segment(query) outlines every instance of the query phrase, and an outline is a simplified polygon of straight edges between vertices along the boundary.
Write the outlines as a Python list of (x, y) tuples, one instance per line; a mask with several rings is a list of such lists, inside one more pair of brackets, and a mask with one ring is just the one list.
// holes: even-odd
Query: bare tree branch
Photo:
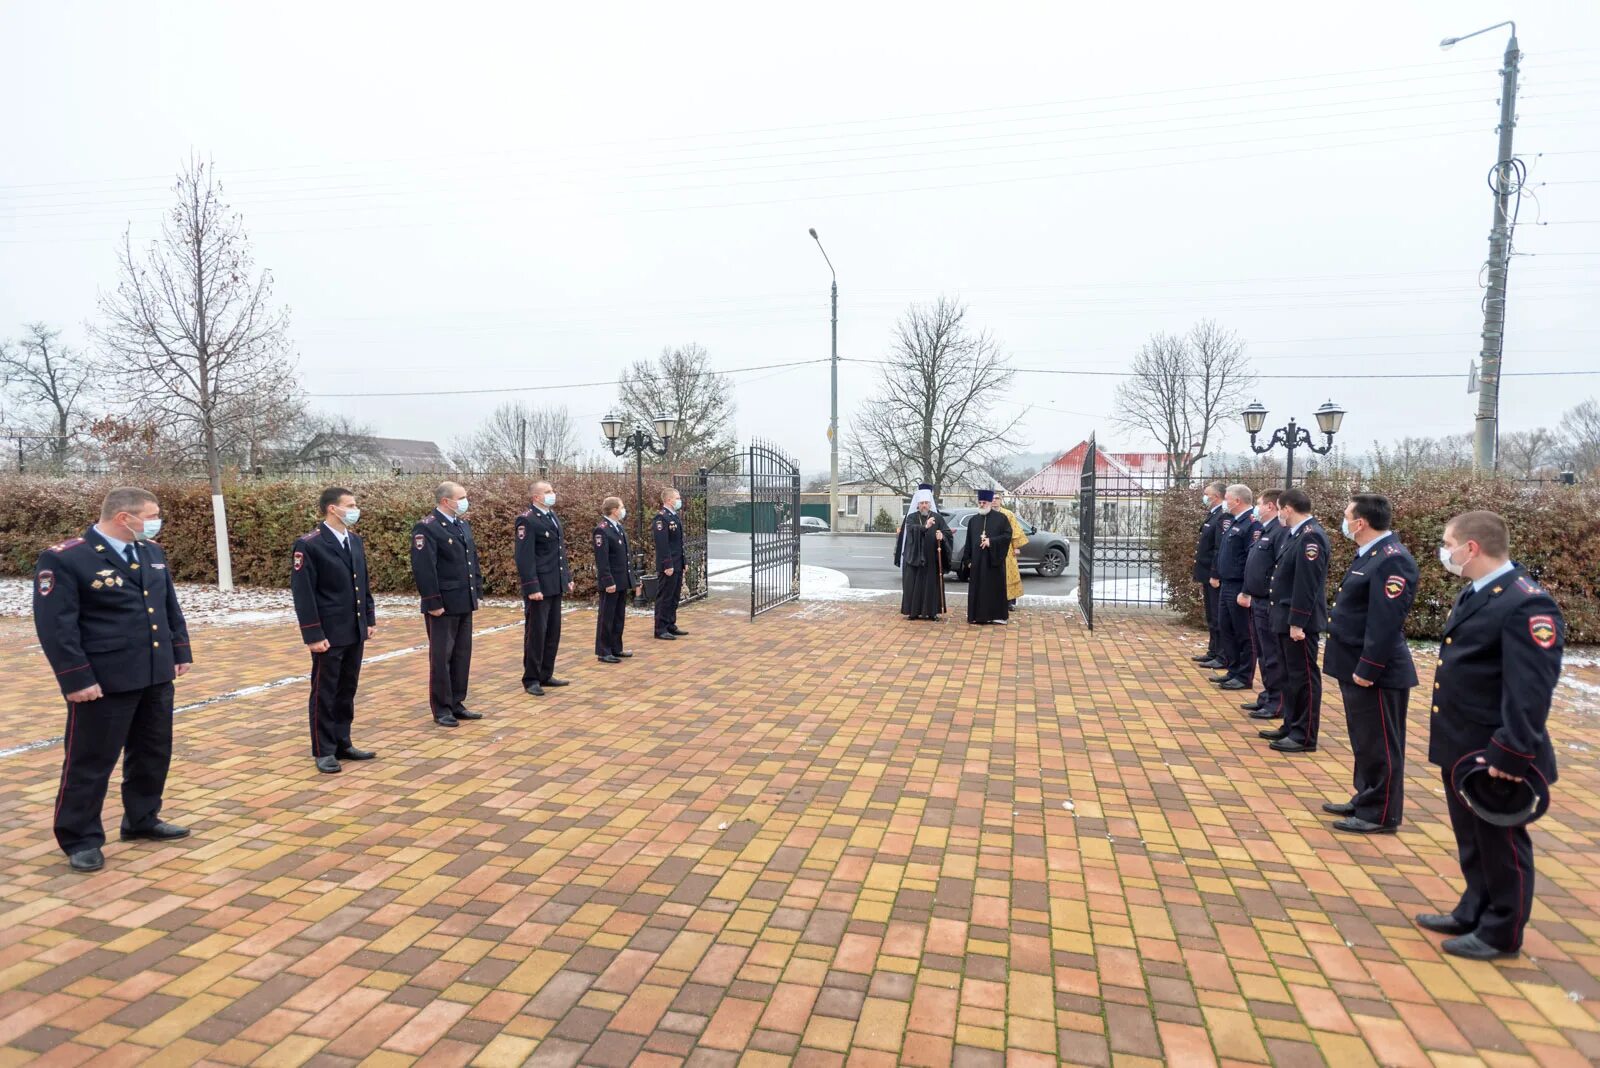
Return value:
[(1241, 338), (1209, 318), (1196, 324), (1185, 337), (1159, 333), (1151, 336), (1133, 359), (1130, 377), (1118, 386), (1115, 395), (1115, 417), (1122, 426), (1144, 432), (1157, 441), (1167, 456), (1168, 474), (1180, 482), (1190, 477), (1195, 463), (1209, 452), (1218, 427), (1237, 413), (1255, 382)]
[(618, 412), (625, 421), (649, 428), (656, 417), (666, 415), (678, 419), (666, 462), (715, 461), (733, 450), (734, 397), (730, 380), (710, 370), (707, 349), (693, 342), (681, 346), (664, 348), (655, 363), (639, 360), (623, 373), (619, 383)]

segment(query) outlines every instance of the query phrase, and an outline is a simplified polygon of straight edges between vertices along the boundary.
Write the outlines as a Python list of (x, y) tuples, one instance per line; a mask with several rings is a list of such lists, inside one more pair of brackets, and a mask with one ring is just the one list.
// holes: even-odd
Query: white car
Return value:
[(830, 528), (827, 521), (817, 516), (804, 515), (799, 518), (800, 533), (828, 532)]

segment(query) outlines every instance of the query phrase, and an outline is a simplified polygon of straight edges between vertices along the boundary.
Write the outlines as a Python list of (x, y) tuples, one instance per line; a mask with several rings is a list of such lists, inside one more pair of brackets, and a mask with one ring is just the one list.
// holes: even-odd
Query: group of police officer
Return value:
[[(1261, 687), (1243, 706), (1254, 719), (1283, 721), (1258, 733), (1279, 753), (1309, 753), (1318, 750), (1323, 674), (1339, 682), (1354, 764), (1350, 800), (1323, 803), (1337, 831), (1358, 834), (1394, 833), (1402, 823), (1407, 708), (1418, 677), (1403, 630), (1421, 577), (1416, 560), (1393, 532), (1391, 503), (1380, 494), (1356, 493), (1347, 502), (1339, 529), (1357, 547), (1330, 609), (1326, 598), (1330, 544), (1304, 489), (1264, 490), (1258, 501), (1249, 486), (1216, 482), (1204, 487), (1205, 516), (1196, 545), (1193, 576), (1201, 585), (1209, 636), (1208, 648), (1193, 660), (1221, 672), (1209, 680), (1225, 691), (1253, 690), (1258, 667)], [(1447, 935), (1443, 950), (1470, 959), (1491, 960), (1518, 954), (1533, 902), (1534, 866), (1527, 826), (1546, 810), (1557, 769), (1546, 723), (1564, 649), (1565, 627), (1556, 601), (1510, 558), (1508, 525), (1494, 512), (1470, 510), (1447, 523), (1437, 557), (1447, 572), (1467, 580), (1445, 623), (1430, 707), (1429, 760), (1440, 767), (1466, 889), (1452, 912), (1416, 916), (1419, 926)]]
[[(186, 673), (192, 661), (187, 630), (161, 547), (153, 540), (161, 530), (160, 502), (146, 489), (124, 488), (107, 494), (98, 521), (77, 537), (45, 549), (36, 562), (33, 599), (37, 635), (68, 704), (63, 764), (54, 817), (54, 833), (73, 871), (92, 872), (104, 867), (102, 806), (118, 756), (124, 757), (122, 841), (182, 839), (190, 831), (160, 819), (161, 797), (172, 756), (173, 679)], [(312, 759), (320, 772), (339, 773), (343, 762), (372, 760), (377, 753), (354, 746), (351, 733), (364, 648), (377, 624), (356, 496), (344, 487), (329, 487), (318, 497), (318, 527), (294, 540), (290, 561), (291, 589), (300, 635), (311, 656), (308, 719)], [(411, 529), (410, 560), (428, 640), (430, 709), (434, 723), (451, 728), (484, 715), (467, 708), (474, 615), (482, 599), (482, 574), (464, 487), (447, 481), (435, 490), (435, 508)], [(543, 481), (534, 484), (531, 505), (514, 520), (515, 558), (524, 609), (523, 688), (531, 696), (569, 684), (553, 674), (561, 635), (561, 603), (575, 588), (554, 489)], [(631, 564), (621, 499), (607, 497), (593, 535), (599, 595), (595, 648), (597, 661), (612, 665), (634, 655), (622, 646), (627, 591), (641, 592), (643, 579)], [(655, 638), (672, 641), (688, 633), (676, 624), (685, 566), (682, 498), (669, 487), (652, 523), (656, 554)]]

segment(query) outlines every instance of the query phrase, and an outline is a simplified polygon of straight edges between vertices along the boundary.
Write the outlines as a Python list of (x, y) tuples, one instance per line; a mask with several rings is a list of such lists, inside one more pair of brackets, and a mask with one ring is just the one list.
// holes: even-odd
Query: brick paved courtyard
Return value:
[[(47, 744), (64, 720), (41, 657), (24, 629), (8, 627), (0, 658), (14, 698), (0, 714), (0, 1010), (0, 1064), (971, 1064), (1584, 1065), (1600, 1061), (1600, 868), (1596, 698), (1564, 685), (1553, 727), (1564, 770), (1555, 805), (1536, 830), (1541, 882), (1525, 958), (1502, 967), (1447, 958), (1407, 917), (1455, 900), (1455, 867), (1434, 770), (1422, 763), (1424, 710), (1413, 706), (1408, 824), (1398, 837), (1337, 837), (1316, 805), (1345, 796), (1350, 757), (1337, 728), (1311, 758), (1269, 755), (1231, 696), (1212, 691), (1188, 660), (1193, 634), (1157, 618), (1109, 619), (1091, 636), (1072, 615), (1027, 611), (1008, 629), (904, 623), (888, 605), (798, 604), (751, 624), (734, 596), (684, 611), (689, 641), (651, 642), (645, 620), (629, 620), (637, 658), (610, 668), (588, 657), (592, 614), (567, 616), (566, 689), (539, 701), (520, 693), (518, 626), (479, 638), (472, 704), (490, 718), (445, 732), (426, 718), (417, 617), (388, 615), (364, 678), (355, 738), (381, 759), (319, 776), (306, 753), (303, 656), (292, 625), (198, 630), (196, 672), (179, 683), (178, 745), (164, 815), (196, 831), (176, 846), (110, 843), (103, 873), (70, 875), (48, 832), (61, 750)], [(481, 615), (485, 630), (517, 621), (512, 609)]]

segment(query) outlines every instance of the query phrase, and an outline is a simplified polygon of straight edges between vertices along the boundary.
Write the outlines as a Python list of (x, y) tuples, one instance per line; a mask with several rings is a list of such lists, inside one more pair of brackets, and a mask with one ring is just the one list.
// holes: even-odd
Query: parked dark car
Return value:
[[(1029, 539), (1018, 558), (1019, 569), (1034, 569), (1041, 577), (1057, 578), (1068, 570), (1072, 557), (1071, 545), (1064, 536), (1055, 532), (1040, 530), (1031, 523), (1019, 517), (1019, 522)], [(955, 567), (960, 558), (966, 536), (965, 525), (968, 518), (976, 513), (977, 509), (968, 507), (940, 511), (952, 528), (954, 539), (949, 570), (961, 581), (968, 581), (968, 569)]]

